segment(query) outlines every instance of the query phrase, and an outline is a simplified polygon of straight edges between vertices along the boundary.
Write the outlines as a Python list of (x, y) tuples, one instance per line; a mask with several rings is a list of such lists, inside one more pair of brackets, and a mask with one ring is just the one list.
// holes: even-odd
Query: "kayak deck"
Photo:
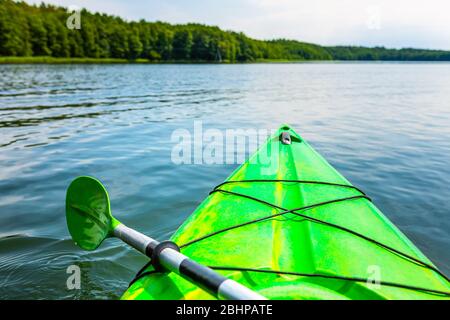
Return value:
[[(236, 169), (224, 183), (215, 188), (170, 239), (180, 246), (182, 253), (265, 296), (270, 299), (432, 299), (449, 298), (450, 287), (448, 281), (419, 249), (381, 213), (363, 192), (354, 187), (306, 142), (288, 126), (283, 126), (246, 162)], [(149, 264), (139, 274), (124, 294), (122, 299), (214, 299), (209, 294), (174, 273), (158, 273)], [(290, 144), (283, 144), (284, 132), (289, 133)]]

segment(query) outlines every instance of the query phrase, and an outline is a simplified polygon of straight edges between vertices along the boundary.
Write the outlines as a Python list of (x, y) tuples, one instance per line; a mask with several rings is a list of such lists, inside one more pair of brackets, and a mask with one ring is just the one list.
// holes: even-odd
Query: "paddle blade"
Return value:
[(91, 177), (81, 176), (72, 181), (67, 191), (66, 198), (66, 218), (69, 231), (75, 244), (86, 250), (95, 250), (108, 235), (113, 222), (113, 218), (110, 211), (110, 206), (109, 197), (105, 188), (97, 179)]

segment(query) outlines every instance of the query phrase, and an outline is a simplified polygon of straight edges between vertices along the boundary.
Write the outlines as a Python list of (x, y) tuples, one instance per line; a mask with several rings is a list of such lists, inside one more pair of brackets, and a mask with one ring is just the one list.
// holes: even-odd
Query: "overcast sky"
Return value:
[[(117, 15), (129, 20), (144, 19), (150, 21), (160, 20), (175, 23), (195, 22), (218, 26), (227, 30), (242, 31), (248, 35), (258, 39), (287, 38), (327, 45), (352, 45), (429, 48), (450, 50), (450, 0), (272, 0), (159, 0), (51, 0), (46, 2), (66, 6), (74, 5), (96, 11)], [(42, 1), (28, 0), (29, 3), (39, 3)]]

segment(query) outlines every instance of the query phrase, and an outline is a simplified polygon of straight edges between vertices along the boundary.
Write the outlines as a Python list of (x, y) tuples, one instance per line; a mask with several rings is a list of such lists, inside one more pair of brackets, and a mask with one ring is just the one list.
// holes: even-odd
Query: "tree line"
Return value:
[(132, 60), (141, 59), (152, 61), (204, 61), (247, 62), (267, 60), (450, 60), (450, 52), (434, 50), (372, 48), (358, 47), (327, 47), (291, 40), (282, 39), (266, 41), (252, 39), (241, 33), (221, 30), (217, 27), (191, 23), (192, 24), (174, 25), (162, 22), (133, 21), (129, 22), (118, 17), (99, 13), (92, 13), (85, 10), (81, 11), (81, 29), (68, 29), (66, 22), (71, 13), (64, 8), (47, 4), (35, 5), (9, 0), (0, 0), (0, 56), (46, 56), (68, 58), (115, 58)]

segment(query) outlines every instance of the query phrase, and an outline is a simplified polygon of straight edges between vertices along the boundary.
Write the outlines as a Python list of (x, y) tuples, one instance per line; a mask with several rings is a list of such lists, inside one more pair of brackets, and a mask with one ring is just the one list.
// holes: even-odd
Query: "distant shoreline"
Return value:
[(205, 60), (182, 60), (152, 61), (144, 59), (131, 60), (111, 58), (68, 58), (46, 57), (0, 57), (0, 65), (29, 64), (67, 65), (74, 64), (150, 64), (159, 65), (182, 64), (223, 64), (227, 65), (248, 64), (259, 64), (268, 63), (272, 64), (295, 63), (390, 63), (449, 63), (449, 61), (445, 61), (401, 60), (312, 60), (264, 59), (260, 59), (256, 61), (246, 62), (231, 62), (227, 61), (217, 62)]
[(261, 40), (251, 38), (241, 32), (223, 30), (218, 27), (195, 23), (173, 24), (159, 21), (149, 22), (144, 20), (134, 21), (127, 21), (115, 16), (91, 12), (84, 10), (72, 12), (66, 8), (47, 4), (35, 5), (9, 0), (2, 0), (0, 4), (0, 11), (2, 18), (0, 25), (0, 63), (16, 64), (29, 63), (69, 64), (78, 63), (116, 63), (256, 63), (260, 62), (273, 63), (296, 63), (306, 61), (450, 61), (450, 50), (406, 48), (399, 49), (380, 47), (366, 47), (351, 45), (326, 46), (294, 40), (283, 39)]

